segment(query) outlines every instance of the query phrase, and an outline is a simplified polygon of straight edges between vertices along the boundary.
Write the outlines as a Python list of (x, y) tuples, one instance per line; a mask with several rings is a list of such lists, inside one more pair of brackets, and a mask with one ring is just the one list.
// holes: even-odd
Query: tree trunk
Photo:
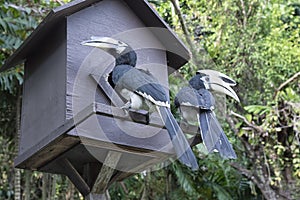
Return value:
[[(21, 100), (21, 88), (18, 89), (18, 90), (16, 108), (17, 106), (16, 113), (16, 129), (15, 146), (15, 155), (19, 154), (18, 153), (19, 146), (20, 130), (20, 124)], [(21, 170), (19, 169), (15, 169), (14, 185), (15, 195), (15, 200), (21, 200)]]
[(49, 179), (49, 175), (47, 173), (43, 173), (42, 182), (42, 200), (47, 200), (48, 194), (47, 196), (48, 192), (48, 187), (49, 189), (48, 185)]
[(24, 200), (30, 200), (30, 189), (31, 185), (30, 182), (31, 176), (31, 172), (27, 170), (25, 170), (25, 185), (24, 196), (25, 194)]
[(55, 199), (56, 191), (56, 187), (57, 175), (52, 175), (52, 179), (51, 190), (50, 199), (53, 200)]
[(14, 184), (15, 196), (15, 200), (21, 200), (21, 183), (20, 185), (21, 179), (21, 174), (20, 169), (15, 169), (15, 173)]

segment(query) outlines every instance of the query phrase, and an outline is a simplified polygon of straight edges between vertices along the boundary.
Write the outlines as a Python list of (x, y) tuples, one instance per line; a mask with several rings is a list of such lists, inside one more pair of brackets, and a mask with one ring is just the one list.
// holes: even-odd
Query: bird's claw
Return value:
[(131, 106), (130, 102), (127, 102), (124, 106), (120, 107), (124, 112), (125, 116), (128, 117), (129, 115), (129, 110)]

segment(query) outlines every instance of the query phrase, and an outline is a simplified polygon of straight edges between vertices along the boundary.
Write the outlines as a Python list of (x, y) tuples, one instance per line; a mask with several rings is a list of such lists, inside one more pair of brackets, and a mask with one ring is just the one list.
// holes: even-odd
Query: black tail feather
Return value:
[(169, 134), (175, 151), (180, 162), (192, 168), (192, 170), (197, 170), (199, 167), (197, 163), (196, 157), (191, 149), (189, 144), (186, 139), (182, 131), (177, 122), (173, 116), (169, 108), (165, 107), (159, 107), (159, 111), (166, 128), (167, 129)]
[(225, 134), (222, 132), (220, 136), (220, 141), (216, 144), (215, 149), (220, 153), (221, 157), (226, 158), (232, 159), (236, 159), (237, 157), (235, 152), (232, 147), (232, 146), (228, 140)]
[(237, 158), (237, 157), (234, 150), (233, 150), (232, 146), (228, 140), (228, 139), (213, 112), (214, 111), (205, 111), (200, 113), (199, 117), (199, 121), (201, 132), (201, 136), (206, 147), (208, 151), (208, 152), (212, 152), (215, 148), (218, 151), (223, 158), (233, 158), (233, 159)]

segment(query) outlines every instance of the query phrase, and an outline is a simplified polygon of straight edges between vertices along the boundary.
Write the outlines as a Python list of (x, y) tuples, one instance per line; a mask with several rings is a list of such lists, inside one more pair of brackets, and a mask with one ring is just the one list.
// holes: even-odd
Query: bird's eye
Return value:
[(208, 82), (209, 82), (209, 77), (205, 77), (205, 81)]

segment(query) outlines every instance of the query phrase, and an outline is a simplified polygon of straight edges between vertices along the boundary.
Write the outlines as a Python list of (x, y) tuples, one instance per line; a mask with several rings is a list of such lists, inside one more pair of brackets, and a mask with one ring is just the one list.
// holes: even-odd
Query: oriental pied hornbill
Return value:
[(217, 150), (223, 158), (231, 158), (235, 159), (236, 155), (233, 149), (219, 123), (217, 119), (213, 110), (215, 104), (215, 100), (213, 96), (209, 90), (214, 90), (228, 95), (235, 99), (236, 101), (240, 101), (238, 97), (234, 91), (230, 86), (236, 85), (235, 81), (230, 78), (224, 74), (213, 70), (199, 70), (196, 75), (189, 80), (189, 86), (183, 87), (177, 94), (175, 98), (175, 105), (179, 110), (181, 114), (183, 119), (189, 123), (197, 123), (200, 128), (200, 133), (204, 144), (208, 151), (208, 152), (212, 152), (213, 150)]
[(147, 105), (150, 111), (157, 111), (160, 115), (168, 132), (172, 142), (173, 146), (178, 158), (181, 162), (194, 170), (198, 169), (197, 161), (183, 133), (171, 112), (168, 96), (163, 86), (159, 84), (158, 80), (148, 72), (140, 69), (135, 68), (137, 57), (136, 52), (127, 44), (121, 41), (107, 37), (91, 37), (91, 39), (80, 43), (83, 45), (95, 47), (102, 49), (111, 55), (115, 58), (115, 66), (112, 71), (111, 77), (115, 90), (124, 98), (128, 101), (123, 108), (140, 109), (142, 105)]

